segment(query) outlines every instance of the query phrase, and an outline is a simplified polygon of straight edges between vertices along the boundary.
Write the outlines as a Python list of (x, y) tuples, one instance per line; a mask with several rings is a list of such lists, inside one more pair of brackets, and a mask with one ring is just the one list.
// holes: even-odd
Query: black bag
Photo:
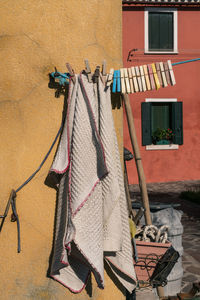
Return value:
[(167, 283), (167, 278), (174, 266), (180, 256), (178, 252), (171, 246), (159, 260), (152, 275), (151, 274), (150, 281), (151, 285), (155, 287), (158, 286), (165, 286)]

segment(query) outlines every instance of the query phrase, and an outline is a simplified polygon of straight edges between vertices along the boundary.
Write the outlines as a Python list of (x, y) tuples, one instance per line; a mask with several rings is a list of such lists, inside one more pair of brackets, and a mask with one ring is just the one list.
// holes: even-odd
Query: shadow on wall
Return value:
[(112, 109), (120, 109), (122, 105), (122, 101), (121, 94), (119, 93), (111, 93), (111, 99)]

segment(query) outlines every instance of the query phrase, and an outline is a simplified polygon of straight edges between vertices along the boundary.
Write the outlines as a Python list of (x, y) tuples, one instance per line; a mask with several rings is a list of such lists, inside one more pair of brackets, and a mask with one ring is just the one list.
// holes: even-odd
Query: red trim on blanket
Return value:
[(50, 276), (55, 280), (59, 282), (71, 291), (71, 292), (76, 293), (80, 293), (85, 287), (87, 283), (90, 273), (90, 271), (89, 271), (86, 279), (84, 283), (82, 288), (79, 290), (75, 290), (66, 285), (65, 283), (58, 279), (53, 275), (51, 274)]
[(65, 248), (70, 251), (71, 251), (71, 246), (67, 246), (72, 242), (73, 238), (71, 241), (66, 244), (65, 243)]
[(59, 171), (56, 169), (50, 169), (50, 172), (54, 172), (58, 174), (62, 174), (66, 172), (67, 171), (69, 167), (69, 162), (66, 168), (67, 169), (61, 170), (63, 171)]
[(60, 262), (65, 265), (68, 266), (69, 266), (69, 263), (64, 261), (65, 260), (61, 260)]
[(68, 260), (67, 263), (64, 259), (64, 254), (62, 254), (61, 257), (60, 262), (67, 266), (69, 266)]
[(90, 192), (83, 201), (78, 207), (73, 214), (73, 211), (72, 213), (72, 217), (74, 217), (77, 213), (84, 205), (85, 203), (88, 199), (94, 190), (97, 185), (100, 181), (100, 179), (98, 179), (92, 188)]

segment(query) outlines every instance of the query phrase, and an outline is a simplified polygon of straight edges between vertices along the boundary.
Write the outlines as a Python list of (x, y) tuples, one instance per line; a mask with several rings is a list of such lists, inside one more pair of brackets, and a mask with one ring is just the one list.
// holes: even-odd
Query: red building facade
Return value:
[[(137, 93), (130, 95), (131, 105), (145, 174), (147, 182), (167, 182), (172, 181), (195, 180), (200, 179), (200, 68), (200, 61), (196, 61), (178, 65), (173, 67), (176, 81), (176, 85), (163, 88), (156, 90)], [(181, 2), (166, 1), (161, 2), (149, 1), (144, 2), (123, 0), (123, 57), (124, 67), (138, 66), (143, 65), (150, 64), (154, 62), (164, 62), (170, 59), (172, 64), (178, 62), (189, 60), (200, 57), (200, 5), (199, 0), (192, 2), (185, 1)], [(156, 145), (151, 141), (153, 132), (156, 128), (161, 126), (172, 128), (178, 121), (178, 127), (174, 129), (176, 137), (170, 145)], [(129, 181), (132, 184), (138, 182), (135, 164), (132, 160), (131, 162), (127, 162)], [(128, 129), (125, 115), (124, 118), (124, 143), (125, 147), (131, 150), (131, 146)]]

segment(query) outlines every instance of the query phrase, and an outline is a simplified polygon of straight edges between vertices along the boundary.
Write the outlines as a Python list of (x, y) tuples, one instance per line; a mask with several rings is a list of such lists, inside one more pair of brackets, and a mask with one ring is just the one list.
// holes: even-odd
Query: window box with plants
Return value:
[(156, 146), (158, 144), (167, 145), (171, 144), (176, 145), (183, 145), (183, 103), (174, 101), (175, 99), (167, 99), (163, 99), (151, 98), (149, 99), (145, 99), (149, 102), (142, 102), (141, 105), (142, 144), (144, 146), (151, 146), (152, 144)]
[(158, 128), (153, 132), (152, 136), (152, 140), (153, 144), (160, 145), (167, 145), (172, 143), (173, 141), (174, 134), (172, 130), (173, 129), (167, 128), (169, 129), (162, 129)]

